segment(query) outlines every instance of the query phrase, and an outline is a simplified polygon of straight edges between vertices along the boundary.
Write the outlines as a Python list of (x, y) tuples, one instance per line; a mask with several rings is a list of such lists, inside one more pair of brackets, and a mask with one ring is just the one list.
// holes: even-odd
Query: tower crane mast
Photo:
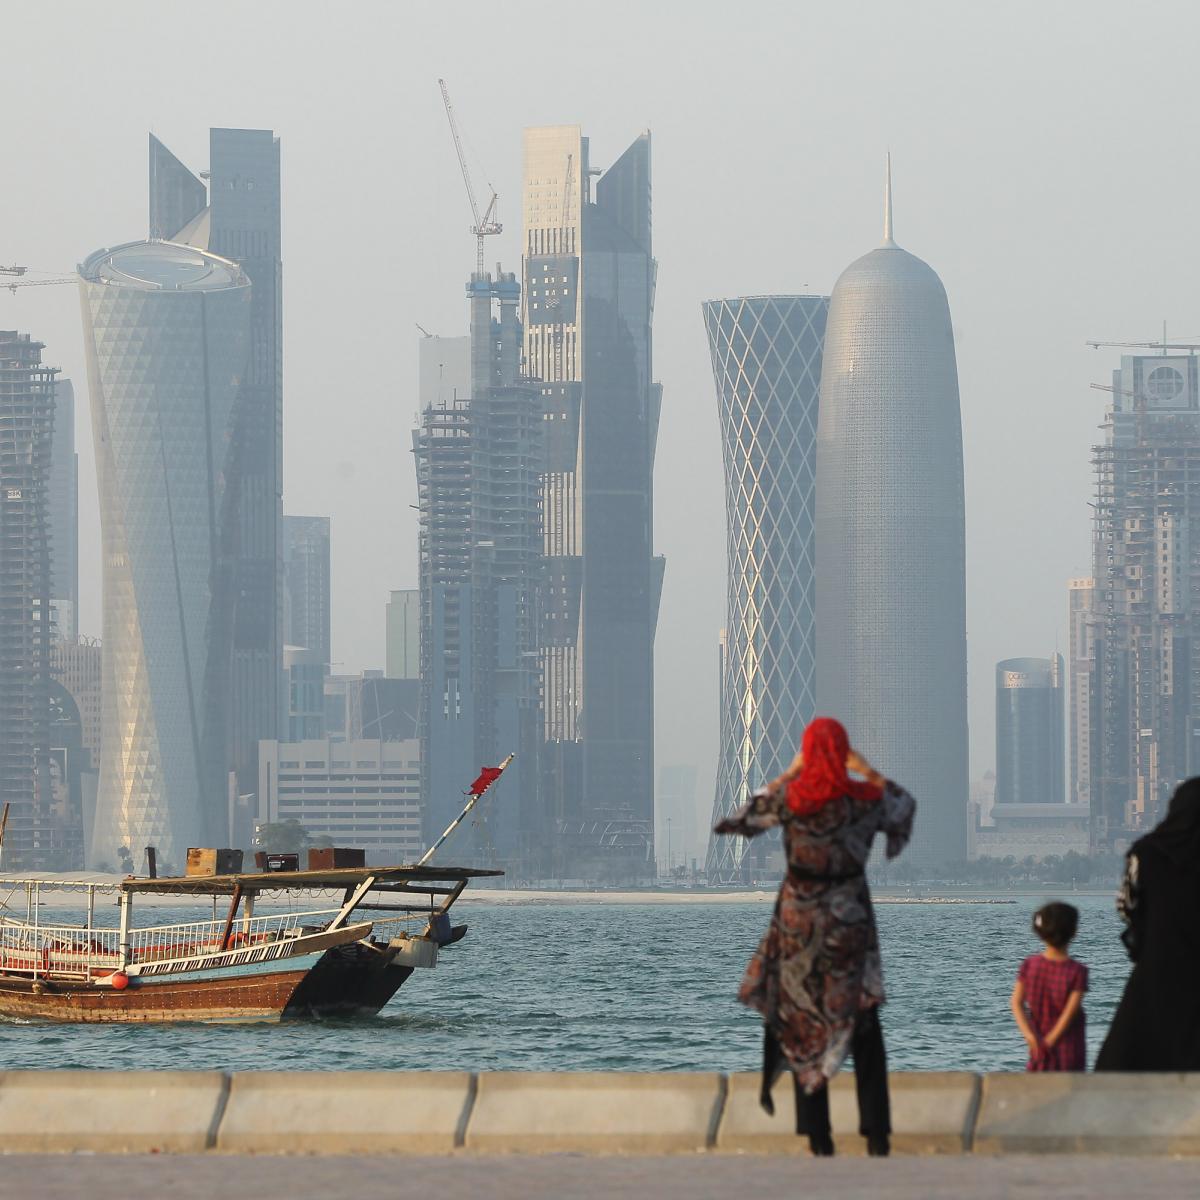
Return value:
[(495, 219), (498, 196), (494, 189), (488, 184), (491, 193), (489, 203), (481, 218), (475, 192), (445, 79), (439, 79), (438, 82), (474, 220), (472, 231), (477, 240), (476, 275), (482, 275), (484, 268), (484, 240), (487, 236), (502, 233), (503, 225)]

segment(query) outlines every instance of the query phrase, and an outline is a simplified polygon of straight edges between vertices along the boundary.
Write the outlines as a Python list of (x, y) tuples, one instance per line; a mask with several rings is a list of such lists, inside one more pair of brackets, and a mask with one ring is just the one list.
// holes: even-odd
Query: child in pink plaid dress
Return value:
[(1014, 1018), (1029, 1047), (1028, 1071), (1082, 1071), (1086, 1069), (1086, 1018), (1081, 1004), (1088, 985), (1088, 968), (1069, 956), (1067, 949), (1077, 930), (1078, 910), (1070, 905), (1055, 901), (1038, 910), (1033, 917), (1033, 930), (1045, 944), (1044, 952), (1028, 957), (1021, 965), (1011, 999)]

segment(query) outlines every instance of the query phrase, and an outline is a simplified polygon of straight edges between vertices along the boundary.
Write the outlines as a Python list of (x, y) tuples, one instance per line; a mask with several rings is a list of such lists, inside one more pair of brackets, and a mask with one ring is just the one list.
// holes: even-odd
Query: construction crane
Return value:
[(1200, 342), (1167, 342), (1164, 337), (1163, 341), (1139, 342), (1121, 342), (1089, 341), (1085, 344), (1093, 349), (1108, 348), (1125, 348), (1156, 349), (1161, 351), (1165, 355), (1169, 350), (1185, 351), (1189, 353), (1194, 353), (1200, 349)]
[(76, 276), (65, 276), (45, 279), (30, 279), (7, 281), (0, 285), (14, 293), (20, 288), (63, 285), (76, 282)]
[(9, 266), (0, 266), (0, 274), (15, 276), (22, 276), (27, 272), (28, 268), (24, 266), (11, 265)]
[(487, 183), (491, 194), (487, 208), (481, 219), (475, 193), (447, 86), (443, 78), (438, 81), (474, 220), (471, 232), (477, 237), (476, 275), (483, 275), (485, 257), (484, 240), (486, 236), (502, 233), (503, 225), (495, 218), (498, 196), (492, 185)]

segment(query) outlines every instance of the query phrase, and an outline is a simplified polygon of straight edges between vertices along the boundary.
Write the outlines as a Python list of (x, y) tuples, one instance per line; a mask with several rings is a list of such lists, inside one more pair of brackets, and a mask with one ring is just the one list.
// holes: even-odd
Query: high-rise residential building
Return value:
[[(546, 428), (542, 393), (520, 376), (519, 284), (511, 273), (497, 275), (473, 275), (467, 289), (471, 316), (469, 391), (423, 368), (421, 425), (413, 434), (420, 507), (421, 714), (422, 786), (426, 838), (436, 837), (457, 813), (462, 793), (481, 766), (517, 754), (502, 784), (473, 827), (473, 852), (505, 863), (525, 875), (545, 873), (548, 851), (539, 769), (543, 736), (539, 617), (543, 595), (542, 500)], [(422, 342), (422, 359), (442, 348)]]
[(1069, 691), (1068, 741), (1069, 749), (1069, 802), (1089, 805), (1091, 789), (1090, 765), (1091, 747), (1091, 681), (1094, 652), (1092, 643), (1093, 631), (1092, 613), (1095, 591), (1094, 580), (1088, 577), (1070, 579), (1068, 583), (1069, 597), (1069, 650), (1068, 657)]
[(230, 666), (238, 564), (234, 531), (239, 526), (241, 389), (251, 345), (251, 281), (237, 263), (186, 245), (151, 240), (98, 251), (81, 266), (81, 298), (98, 476), (103, 553), (103, 714), (99, 789), (91, 851), (95, 861), (116, 862), (123, 847), (138, 857), (145, 845), (157, 846), (162, 862), (180, 867), (188, 846), (220, 845), (228, 835)]
[[(728, 586), (727, 622), (721, 659), (721, 733), (713, 824), (742, 805), (752, 792), (782, 771), (795, 755), (803, 727), (815, 715), (815, 585), (813, 529), (816, 439), (822, 351), (829, 300), (821, 296), (761, 296), (707, 302), (703, 307), (718, 398), (726, 490)], [(765, 868), (766, 841), (712, 836), (706, 865), (709, 879), (727, 882)]]
[(964, 484), (958, 385), (953, 334), (945, 290), (935, 271), (893, 241), (889, 182), (883, 244), (849, 266), (838, 280), (831, 299), (824, 347), (817, 442), (815, 507), (817, 658), (817, 707), (845, 723), (852, 741), (883, 773), (907, 786), (920, 801), (921, 813), (909, 856), (926, 869), (965, 858), (968, 769), (966, 678)]
[(284, 626), (285, 644), (314, 651), (328, 667), (330, 660), (331, 599), (330, 594), (330, 521), (329, 517), (289, 516), (283, 517), (283, 574)]
[(547, 470), (544, 501), (548, 588), (543, 640), (548, 803), (573, 875), (647, 874), (653, 866), (653, 648), (665, 560), (653, 556), (653, 468), (662, 394), (653, 374), (652, 325), (656, 270), (651, 237), (650, 134), (644, 132), (606, 169), (593, 169), (587, 138), (576, 124), (526, 129), (524, 143), (523, 208), (524, 342), (527, 374), (541, 381), (547, 409)]
[(420, 588), (391, 590), (386, 608), (386, 659), (385, 672), (388, 677), (400, 679), (416, 679), (420, 677)]
[(78, 456), (75, 449), (75, 405), (73, 385), (69, 379), (56, 378), (54, 390), (54, 429), (48, 492), (51, 556), (51, 605), (56, 638), (70, 640), (78, 636)]
[(1200, 539), (1200, 383), (1196, 355), (1124, 356), (1113, 376), (1113, 404), (1107, 414), (1104, 443), (1093, 449), (1096, 495), (1093, 511), (1094, 595), (1089, 620), (1092, 634), (1090, 787), (1093, 848), (1117, 850), (1160, 819), (1178, 782), (1196, 773), (1200, 757)]
[(101, 754), (102, 724), (102, 647), (99, 638), (79, 637), (70, 640), (59, 637), (51, 647), (51, 675), (63, 685), (77, 707), (80, 719), (82, 748), (89, 752), (92, 764), (98, 768)]
[(279, 139), (269, 130), (212, 128), (207, 186), (151, 134), (150, 141), (150, 236), (185, 243), (239, 263), (252, 283), (251, 347), (240, 382), (242, 401), (233, 440), (237, 450), (236, 537), (232, 550), (235, 562), (232, 686), (230, 694), (230, 745), (239, 793), (253, 793), (258, 779), (256, 760), (259, 740), (278, 737), (283, 712), (281, 543), (282, 491), (282, 279)]
[(1015, 804), (1060, 804), (1064, 802), (1064, 663), (1061, 654), (1048, 658), (1018, 658), (1003, 660), (996, 666), (996, 780), (995, 803), (998, 807)]
[(42, 364), (43, 344), (15, 331), (0, 331), (0, 808), (11, 805), (4, 849), (6, 866), (53, 866), (62, 844), (53, 814), (50, 778), (50, 658), (52, 635), (52, 561), (50, 495), (57, 369)]
[(336, 845), (365, 849), (368, 865), (389, 865), (415, 862), (423, 847), (420, 794), (420, 744), (414, 736), (402, 741), (308, 739), (297, 743), (264, 742), (259, 752), (258, 818), (259, 824), (296, 820), (312, 838), (327, 837)]

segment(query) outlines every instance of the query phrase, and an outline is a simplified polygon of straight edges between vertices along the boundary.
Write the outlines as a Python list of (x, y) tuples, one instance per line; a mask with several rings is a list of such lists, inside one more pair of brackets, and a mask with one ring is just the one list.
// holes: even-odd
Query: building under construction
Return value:
[(468, 285), (471, 321), (468, 377), (454, 381), (454, 372), (439, 372), (425, 403), (414, 439), (420, 513), (421, 696), (422, 783), (426, 844), (432, 841), (461, 809), (461, 795), (481, 766), (517, 754), (502, 783), (475, 824), (472, 854), (527, 877), (550, 873), (540, 793), (542, 714), (539, 626), (543, 569), (541, 487), (544, 468), (543, 399), (539, 388), (520, 377), (519, 286), (513, 274), (497, 272), (496, 278), (477, 271)]
[(1090, 675), (1091, 759), (1091, 840), (1095, 851), (1119, 850), (1162, 816), (1175, 786), (1200, 768), (1200, 478), (1200, 382), (1196, 355), (1125, 356), (1114, 376), (1104, 442), (1092, 451), (1097, 486), (1094, 513), (1094, 590), (1090, 618), (1094, 658)]
[(50, 749), (50, 656), (53, 627), (51, 608), (51, 557), (48, 491), (53, 436), (56, 368), (41, 365), (42, 344), (14, 331), (0, 331), (0, 810), (9, 806), (9, 819), (4, 841), (4, 862), (7, 867), (57, 866), (63, 840), (53, 818)]

